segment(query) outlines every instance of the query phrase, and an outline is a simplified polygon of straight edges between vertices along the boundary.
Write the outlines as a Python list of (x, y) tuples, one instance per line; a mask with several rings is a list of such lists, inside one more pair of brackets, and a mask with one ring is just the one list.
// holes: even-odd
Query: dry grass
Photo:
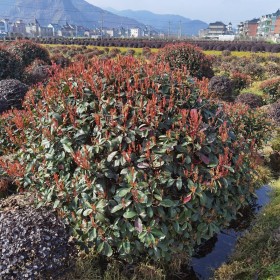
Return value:
[(67, 274), (62, 277), (58, 278), (58, 280), (166, 280), (172, 277), (176, 279), (185, 279), (186, 276), (183, 271), (188, 267), (190, 258), (186, 253), (176, 256), (169, 264), (157, 263), (151, 263), (151, 260), (143, 261), (133, 264), (126, 264), (115, 259), (110, 259), (109, 263), (103, 260), (93, 251), (86, 256), (79, 256), (75, 265)]

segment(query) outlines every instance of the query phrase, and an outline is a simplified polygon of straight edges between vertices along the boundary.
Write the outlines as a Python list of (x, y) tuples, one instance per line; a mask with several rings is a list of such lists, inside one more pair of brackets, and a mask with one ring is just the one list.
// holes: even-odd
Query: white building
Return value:
[(17, 21), (13, 23), (12, 28), (12, 32), (17, 35), (26, 35), (26, 24), (22, 21), (24, 20), (17, 20)]
[(117, 37), (118, 33), (116, 29), (112, 28), (113, 29), (106, 29), (105, 32), (107, 36), (112, 37)]
[(7, 34), (11, 32), (11, 26), (8, 19), (3, 19), (1, 20), (0, 21), (0, 34)]
[(52, 23), (48, 25), (48, 29), (49, 27), (52, 31), (52, 36), (57, 37), (61, 37), (62, 35), (62, 27), (58, 24), (57, 24)]
[[(200, 30), (199, 33), (199, 37), (202, 38), (217, 39), (221, 38), (226, 35), (230, 35), (232, 36), (234, 34), (231, 22), (227, 25), (222, 22), (218, 21), (217, 21), (213, 23), (210, 23), (207, 29)], [(229, 36), (228, 39), (229, 40), (233, 40), (229, 38), (233, 38)], [(225, 37), (223, 38), (227, 38), (227, 37)]]
[(130, 37), (135, 38), (139, 38), (144, 36), (144, 33), (142, 29), (140, 28), (131, 28), (130, 31)]

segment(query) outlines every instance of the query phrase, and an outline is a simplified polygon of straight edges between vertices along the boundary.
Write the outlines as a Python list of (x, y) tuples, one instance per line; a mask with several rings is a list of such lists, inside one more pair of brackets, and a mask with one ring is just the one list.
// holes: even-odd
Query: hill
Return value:
[(182, 35), (197, 35), (199, 30), (207, 28), (208, 24), (202, 21), (198, 20), (192, 20), (188, 18), (179, 15), (167, 14), (156, 14), (149, 11), (143, 10), (138, 11), (128, 10), (118, 11), (114, 9), (108, 8), (108, 10), (120, 16), (132, 18), (139, 22), (143, 23), (145, 25), (153, 26), (153, 27), (166, 33), (171, 33), (169, 34), (177, 35), (181, 28)]
[(93, 5), (83, 0), (5, 0), (0, 0), (0, 18), (8, 18), (13, 21), (17, 19), (22, 19), (26, 22), (32, 21), (36, 18), (41, 25), (46, 25), (50, 23), (57, 23), (61, 25), (65, 24), (66, 21), (78, 25), (82, 25), (90, 28), (99, 27), (103, 24), (104, 27), (112, 28), (121, 26), (128, 27), (140, 27), (144, 25), (133, 19), (117, 15)]

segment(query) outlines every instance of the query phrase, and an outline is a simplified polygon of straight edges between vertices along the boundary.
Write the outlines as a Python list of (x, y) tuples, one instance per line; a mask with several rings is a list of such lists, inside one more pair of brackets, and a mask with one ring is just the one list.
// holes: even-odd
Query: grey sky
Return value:
[(130, 0), (85, 0), (88, 2), (96, 6), (103, 8), (111, 7), (117, 10), (123, 10), (127, 9), (138, 10), (148, 10), (155, 13), (166, 14), (168, 13), (181, 15), (191, 19), (199, 19), (208, 23), (220, 20), (227, 24), (230, 20), (235, 25), (244, 20), (249, 20), (266, 14), (275, 13), (279, 7), (280, 9), (280, 0), (140, 0), (136, 1)]

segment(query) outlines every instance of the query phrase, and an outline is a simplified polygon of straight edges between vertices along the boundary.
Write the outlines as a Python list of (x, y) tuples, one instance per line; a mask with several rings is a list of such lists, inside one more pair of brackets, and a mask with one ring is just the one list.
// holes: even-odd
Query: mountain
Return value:
[(122, 16), (116, 15), (93, 5), (84, 0), (6, 0), (0, 0), (0, 18), (8, 18), (12, 21), (20, 18), (26, 22), (34, 21), (35, 17), (40, 24), (44, 26), (50, 23), (57, 23), (63, 26), (67, 21), (70, 23), (87, 27), (92, 28), (101, 26), (111, 28), (124, 26), (122, 27), (143, 27), (143, 25), (135, 20)]
[(199, 30), (207, 28), (208, 24), (202, 21), (198, 20), (192, 20), (188, 18), (179, 15), (167, 14), (156, 14), (149, 11), (144, 10), (140, 11), (126, 10), (120, 11), (110, 8), (105, 9), (108, 10), (120, 16), (132, 18), (146, 25), (152, 26), (157, 29), (165, 32), (166, 33), (171, 32), (169, 33), (176, 36), (181, 29), (182, 35), (197, 35)]

